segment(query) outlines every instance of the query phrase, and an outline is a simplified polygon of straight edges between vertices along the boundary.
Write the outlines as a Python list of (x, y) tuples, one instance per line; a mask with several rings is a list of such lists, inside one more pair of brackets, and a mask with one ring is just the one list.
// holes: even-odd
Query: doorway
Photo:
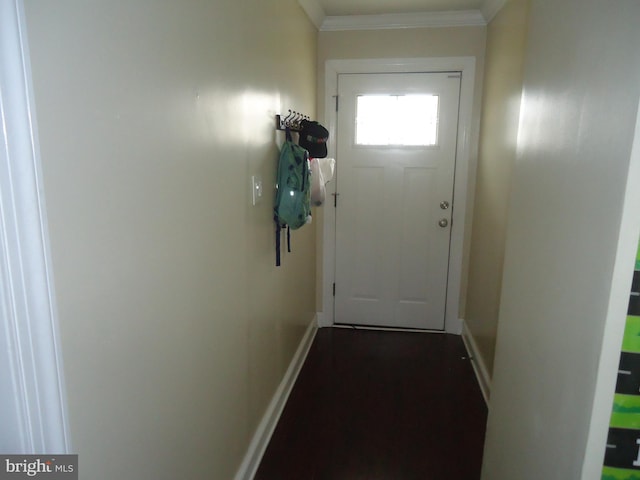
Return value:
[[(383, 324), (380, 318), (391, 318), (386, 314), (373, 321), (371, 315), (365, 314), (355, 321), (337, 317), (342, 314), (340, 305), (336, 308), (336, 302), (341, 300), (340, 285), (336, 285), (341, 269), (345, 270), (340, 255), (339, 225), (349, 223), (341, 220), (339, 210), (328, 204), (324, 207), (322, 233), (323, 252), (319, 267), (321, 278), (323, 311), (318, 314), (319, 326), (329, 326), (340, 323), (419, 329), (438, 330), (457, 334), (461, 333), (461, 322), (458, 316), (462, 265), (464, 231), (467, 208), (467, 188), (472, 180), (469, 176), (469, 166), (471, 155), (471, 123), (475, 70), (475, 59), (471, 57), (451, 57), (447, 58), (417, 59), (340, 60), (327, 61), (325, 75), (325, 125), (330, 130), (329, 157), (336, 157), (337, 167), (336, 181), (328, 185), (328, 193), (338, 194), (337, 204), (341, 202), (340, 182), (349, 177), (348, 169), (349, 159), (342, 162), (347, 150), (339, 151), (343, 136), (355, 146), (355, 119), (350, 134), (345, 132), (340, 124), (341, 112), (346, 102), (338, 88), (347, 78), (358, 79), (363, 75), (367, 78), (382, 77), (406, 79), (424, 77), (450, 80), (458, 85), (453, 88), (457, 93), (459, 101), (457, 115), (450, 128), (454, 131), (452, 172), (450, 186), (449, 200), (445, 198), (438, 200), (435, 211), (441, 215), (435, 216), (436, 222), (446, 220), (446, 226), (437, 225), (437, 231), (444, 240), (439, 243), (448, 247), (449, 253), (444, 255), (446, 262), (441, 262), (440, 272), (444, 271), (438, 310), (443, 313), (425, 315), (425, 301), (412, 294), (401, 308), (396, 295), (395, 307), (385, 306), (387, 313), (391, 310), (414, 310), (406, 317), (412, 320)], [(442, 130), (436, 130), (436, 145), (412, 145), (408, 150), (439, 150)], [(416, 198), (421, 200), (421, 181), (429, 176), (423, 171), (414, 178), (413, 192)], [(438, 319), (429, 324), (416, 322), (416, 318), (427, 316)], [(419, 94), (406, 86), (395, 92), (414, 94)], [(365, 204), (361, 210), (375, 217), (375, 208), (368, 210)], [(379, 145), (368, 145), (361, 150), (380, 150)], [(387, 146), (382, 150), (398, 150), (396, 146)], [(422, 273), (420, 281), (428, 283), (427, 277)], [(381, 292), (389, 287), (375, 286)], [(448, 195), (439, 190), (438, 195)], [(404, 281), (408, 282), (411, 278), (407, 276)], [(376, 310), (370, 307), (369, 312)]]

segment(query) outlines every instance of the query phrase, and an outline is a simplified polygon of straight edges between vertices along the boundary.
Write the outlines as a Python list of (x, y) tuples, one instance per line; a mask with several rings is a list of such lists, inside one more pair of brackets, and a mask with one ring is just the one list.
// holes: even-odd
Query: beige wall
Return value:
[[(639, 183), (637, 150), (640, 133), (636, 128), (640, 90), (640, 59), (638, 55), (640, 4), (635, 0), (617, 0), (615, 7), (599, 0), (532, 0), (525, 59), (518, 153), (513, 170), (498, 329), (482, 478), (486, 480), (600, 479), (606, 441), (606, 427), (587, 454), (593, 422), (606, 426), (610, 415), (635, 250), (637, 246), (640, 205), (636, 196), (625, 206), (625, 195), (630, 179), (632, 188)], [(594, 408), (594, 399), (605, 388), (610, 403)], [(601, 362), (610, 366), (598, 375)], [(617, 259), (622, 249), (627, 254)], [(636, 152), (632, 160), (634, 138)]]
[[(320, 32), (318, 46), (318, 104), (321, 118), (324, 112), (325, 92), (325, 64), (327, 60), (344, 59), (409, 58), (472, 56), (476, 58), (476, 77), (472, 118), (470, 179), (473, 178), (476, 159), (476, 151), (480, 114), (482, 81), (484, 65), (485, 37), (486, 27), (452, 27), (450, 28), (429, 28)], [(460, 316), (464, 316), (466, 285), (467, 256), (469, 248), (469, 236), (466, 235), (464, 248), (463, 271), (460, 299)], [(467, 209), (466, 232), (470, 230), (472, 208)], [(468, 201), (473, 197), (473, 181), (468, 186)]]
[[(284, 255), (283, 267), (275, 268), (272, 208), (274, 177), (281, 134), (274, 131), (274, 114), (290, 108), (314, 115), (316, 92), (316, 32), (295, 0), (202, 1), (136, 0), (117, 1), (25, 0), (55, 279), (73, 444), (80, 457), (82, 477), (96, 480), (232, 478), (265, 409), (315, 311), (315, 237), (314, 226), (293, 233), (293, 253)], [(262, 174), (266, 198), (256, 208), (250, 205), (250, 176)]]
[(471, 246), (465, 320), (489, 374), (492, 373), (502, 278), (508, 201), (511, 183), (511, 174), (515, 158), (522, 88), (524, 57), (530, 0), (510, 0), (488, 26), (484, 86)]

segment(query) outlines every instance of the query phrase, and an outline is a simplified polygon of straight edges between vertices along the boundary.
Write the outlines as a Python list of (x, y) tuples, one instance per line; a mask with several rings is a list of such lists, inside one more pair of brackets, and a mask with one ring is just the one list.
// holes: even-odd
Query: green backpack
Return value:
[(281, 230), (287, 227), (287, 237), (288, 249), (290, 253), (290, 229), (297, 229), (311, 221), (310, 194), (311, 188), (308, 152), (302, 147), (292, 141), (291, 133), (288, 129), (280, 154), (277, 175), (277, 190), (274, 209), (274, 220), (276, 224), (276, 266), (280, 266), (280, 244)]

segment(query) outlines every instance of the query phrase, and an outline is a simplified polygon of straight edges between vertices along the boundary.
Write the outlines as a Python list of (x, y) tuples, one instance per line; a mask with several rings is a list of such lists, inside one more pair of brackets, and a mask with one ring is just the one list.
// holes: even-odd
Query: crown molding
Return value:
[(477, 26), (486, 26), (485, 16), (478, 10), (471, 10), (467, 11), (437, 12), (404, 13), (400, 14), (365, 15), (335, 16), (327, 16), (320, 27), (320, 31), (363, 30), (438, 27)]
[(506, 3), (506, 0), (484, 0), (483, 4), (481, 8), (481, 12), (487, 24), (492, 21), (499, 11), (503, 8)]
[(298, 2), (317, 29), (320, 30), (324, 21), (326, 17), (325, 11), (318, 1), (319, 0), (298, 0)]
[(436, 27), (469, 26), (483, 26), (488, 24), (504, 6), (507, 0), (484, 0), (480, 10), (437, 12), (404, 13), (400, 14), (366, 15), (334, 16), (327, 16), (319, 0), (298, 0), (298, 2), (317, 29), (323, 31), (358, 30)]

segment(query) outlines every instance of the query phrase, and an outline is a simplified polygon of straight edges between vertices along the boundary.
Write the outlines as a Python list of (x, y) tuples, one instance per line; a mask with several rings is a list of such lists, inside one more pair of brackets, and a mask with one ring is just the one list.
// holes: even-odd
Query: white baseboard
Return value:
[(243, 460), (233, 480), (252, 480), (260, 464), (263, 455), (266, 449), (300, 371), (306, 358), (318, 328), (318, 319), (314, 318), (310, 323), (291, 361), (289, 366), (256, 430)]
[(318, 328), (332, 327), (333, 325), (328, 319), (327, 321), (327, 316), (322, 312), (317, 312), (316, 315)]
[(461, 319), (462, 327), (462, 338), (468, 353), (470, 357), (472, 366), (474, 370), (480, 388), (486, 404), (489, 405), (490, 392), (491, 386), (491, 379), (483, 359), (479, 352), (477, 345), (473, 336), (469, 330), (465, 321)]
[(461, 335), (462, 334), (463, 326), (463, 321), (462, 319), (458, 319), (456, 320), (455, 318), (446, 323), (445, 327), (446, 333), (457, 335)]

